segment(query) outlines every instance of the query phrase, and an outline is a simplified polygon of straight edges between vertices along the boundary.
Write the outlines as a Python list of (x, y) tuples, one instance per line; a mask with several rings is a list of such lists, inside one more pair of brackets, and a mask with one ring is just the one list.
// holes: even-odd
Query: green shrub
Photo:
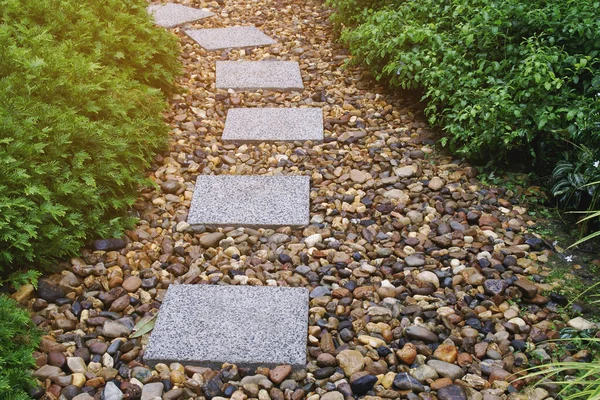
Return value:
[(0, 295), (0, 399), (9, 399), (20, 400), (29, 399), (27, 392), (30, 387), (34, 385), (35, 381), (31, 374), (31, 370), (35, 365), (32, 353), (39, 343), (40, 333), (34, 326), (27, 312), (19, 307), (17, 303), (4, 295)]
[(153, 26), (142, 0), (77, 1), (73, 0), (0, 0), (0, 270), (27, 264), (48, 265), (56, 259), (75, 254), (88, 238), (118, 235), (132, 222), (123, 212), (135, 201), (139, 186), (148, 183), (143, 174), (156, 151), (166, 144), (167, 128), (160, 114), (165, 108), (164, 92), (173, 90), (174, 78), (179, 71), (177, 39), (164, 30)]
[[(391, 85), (409, 89), (422, 88), (428, 104), (426, 113), (431, 123), (441, 126), (447, 135), (441, 141), (453, 150), (474, 160), (512, 162), (516, 159), (532, 162), (537, 157), (556, 157), (565, 139), (578, 141), (579, 132), (586, 131), (591, 117), (600, 113), (600, 55), (600, 3), (594, 0), (551, 2), (540, 0), (422, 0), (390, 1), (381, 9), (359, 13), (355, 10), (364, 3), (358, 0), (329, 0), (338, 9), (334, 21), (350, 21), (340, 36), (348, 45), (353, 56), (352, 62), (365, 64), (377, 79), (387, 80)], [(596, 144), (600, 142), (600, 134), (596, 131), (591, 138)]]

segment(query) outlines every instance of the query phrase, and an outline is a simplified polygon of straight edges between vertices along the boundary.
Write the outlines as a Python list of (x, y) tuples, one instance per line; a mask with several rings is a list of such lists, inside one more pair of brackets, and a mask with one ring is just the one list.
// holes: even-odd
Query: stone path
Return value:
[[(529, 231), (534, 222), (520, 201), (523, 191), (484, 187), (476, 178), (478, 171), (462, 160), (434, 149), (436, 137), (416, 107), (420, 98), (390, 93), (359, 69), (343, 67), (348, 53), (333, 40), (329, 10), (321, 0), (242, 1), (210, 2), (195, 0), (188, 4), (210, 8), (216, 15), (185, 27), (209, 29), (253, 25), (278, 41), (270, 46), (208, 51), (179, 29), (172, 30), (180, 39), (185, 72), (179, 83), (187, 89), (170, 99), (170, 110), (164, 114), (171, 126), (169, 149), (154, 159), (149, 175), (157, 187), (143, 190), (134, 208), (141, 221), (122, 239), (102, 239), (67, 262), (64, 271), (41, 278), (37, 291), (25, 286), (12, 296), (32, 307), (34, 323), (46, 332), (37, 354), (35, 375), (44, 385), (36, 397), (75, 399), (251, 399), (370, 400), (393, 399), (514, 400), (557, 398), (551, 386), (526, 390), (524, 381), (512, 381), (534, 360), (569, 357), (583, 362), (588, 355), (576, 349), (554, 354), (552, 340), (566, 325), (578, 330), (598, 326), (582, 318), (567, 319), (559, 306), (568, 302), (547, 279), (551, 246)], [(251, 90), (219, 86), (221, 62), (294, 66), (294, 91), (259, 89), (246, 81), (256, 76), (230, 76)], [(285, 335), (290, 344), (265, 346), (265, 354), (282, 355), (282, 347), (294, 349), (289, 358), (270, 361), (255, 353), (251, 359), (236, 358), (248, 344), (239, 333), (240, 306), (247, 309), (246, 332), (281, 321), (291, 329), (271, 328), (260, 334)], [(237, 183), (216, 184), (204, 191), (195, 188), (208, 180), (231, 179), (245, 184), (261, 178), (302, 179), (302, 185), (282, 186), (259, 207), (248, 207), (244, 216), (232, 206), (235, 195), (238, 209), (256, 199)], [(272, 199), (289, 197), (291, 214), (308, 207), (298, 227), (282, 225), (272, 228), (245, 227), (244, 221), (258, 222), (258, 216), (287, 218)], [(238, 213), (229, 227), (189, 222), (205, 208), (218, 217)], [(258, 115), (268, 107), (290, 114), (309, 108), (315, 116), (287, 118)], [(270, 300), (272, 287), (309, 291), (308, 303), (303, 293)], [(250, 305), (237, 302), (245, 290), (258, 290)], [(209, 290), (220, 290), (232, 300), (215, 304)], [(323, 141), (314, 140), (319, 110), (322, 117)], [(300, 341), (290, 333), (303, 324), (307, 331)], [(287, 142), (282, 136), (298, 132), (306, 137)], [(282, 75), (276, 82), (289, 89), (290, 76)], [(225, 134), (235, 126), (236, 140), (229, 142)], [(217, 363), (228, 359), (251, 367)], [(214, 361), (210, 368), (196, 365), (202, 361)], [(302, 368), (301, 349), (306, 349), (306, 363)], [(159, 314), (152, 334), (150, 319)], [(273, 135), (257, 141), (268, 129)]]
[(228, 112), (222, 137), (223, 141), (231, 141), (239, 143), (250, 142), (279, 141), (305, 141), (309, 140), (318, 142), (323, 140), (323, 117), (321, 108), (232, 108)]
[(156, 24), (167, 28), (171, 28), (186, 23), (209, 17), (214, 15), (213, 13), (207, 10), (193, 8), (173, 3), (168, 3), (166, 4), (156, 4), (148, 6), (148, 12), (154, 17)]
[[(244, 367), (276, 367), (283, 364), (302, 369), (306, 363), (306, 341), (308, 318), (308, 291), (302, 288), (236, 287), (206, 287), (191, 285), (174, 285), (169, 288), (144, 355), (145, 362), (151, 365), (177, 363), (218, 368), (225, 362)], [(199, 175), (197, 179), (187, 221), (192, 226), (250, 226), (254, 227), (303, 226), (309, 224), (309, 206), (310, 178), (306, 176), (257, 176), (223, 175), (219, 176)], [(322, 140), (323, 132), (322, 110), (318, 109), (245, 108), (229, 110), (222, 139), (243, 142), (292, 140), (297, 141)], [(216, 61), (216, 88), (243, 90), (271, 89), (280, 90), (302, 90), (303, 86), (298, 63), (280, 61), (242, 62)], [(253, 47), (272, 44), (276, 42), (254, 27), (244, 27), (192, 30), (185, 31), (191, 38), (206, 50)]]
[(234, 286), (178, 285), (172, 285), (169, 290), (161, 307), (157, 322), (145, 351), (144, 360), (151, 365), (177, 362), (187, 365), (198, 365), (218, 369), (225, 361), (244, 367), (274, 367), (285, 364), (298, 368), (304, 368), (306, 364), (306, 339), (308, 323), (308, 290), (303, 288)]
[(219, 50), (231, 48), (242, 48), (264, 46), (275, 44), (277, 42), (272, 39), (253, 26), (237, 26), (237, 27), (206, 29), (197, 29), (184, 31), (201, 46), (207, 50)]
[(294, 61), (216, 61), (216, 85), (217, 89), (251, 90), (265, 89), (269, 90), (290, 91), (302, 91), (304, 87), (302, 80), (298, 63)]
[(309, 223), (309, 177), (305, 176), (232, 176), (228, 175), (212, 176), (200, 175), (197, 179), (193, 198), (188, 216), (188, 223), (192, 225), (272, 227), (277, 226), (302, 226)]

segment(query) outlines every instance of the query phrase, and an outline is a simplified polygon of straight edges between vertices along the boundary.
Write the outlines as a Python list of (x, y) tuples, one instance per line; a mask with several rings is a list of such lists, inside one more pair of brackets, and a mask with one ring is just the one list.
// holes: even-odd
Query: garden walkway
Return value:
[[(561, 323), (556, 305), (565, 300), (544, 282), (550, 245), (526, 231), (532, 223), (512, 190), (482, 188), (471, 165), (435, 150), (435, 137), (417, 109), (418, 97), (392, 95), (358, 69), (343, 67), (348, 55), (334, 40), (327, 9), (320, 0), (227, 0), (225, 4), (214, 2), (150, 7), (156, 21), (180, 37), (185, 71), (180, 83), (185, 90), (172, 98), (166, 118), (172, 126), (169, 151), (156, 157), (151, 173), (159, 188), (143, 190), (135, 209), (141, 220), (125, 241), (99, 240), (61, 274), (42, 279), (34, 304), (36, 324), (50, 329), (38, 354), (37, 377), (46, 383), (47, 397), (88, 400), (101, 394), (104, 400), (202, 398), (339, 400), (355, 398), (463, 399), (546, 398), (549, 387), (518, 394), (524, 382), (509, 383), (531, 358), (548, 359), (548, 344), (533, 344), (556, 336)], [(580, 329), (587, 321), (573, 320), (567, 323)]]

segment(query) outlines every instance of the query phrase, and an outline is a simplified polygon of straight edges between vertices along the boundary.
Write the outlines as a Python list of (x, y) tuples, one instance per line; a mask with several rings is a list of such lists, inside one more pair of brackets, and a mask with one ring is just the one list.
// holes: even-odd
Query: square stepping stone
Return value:
[(249, 142), (280, 141), (323, 141), (323, 114), (321, 108), (232, 108), (228, 112), (222, 137), (224, 141)]
[(189, 36), (201, 46), (207, 50), (218, 50), (232, 48), (242, 48), (271, 45), (277, 42), (272, 39), (254, 26), (235, 26), (235, 27), (208, 29), (194, 29), (185, 31)]
[(262, 89), (288, 91), (300, 91), (304, 89), (298, 63), (291, 61), (216, 61), (216, 87), (222, 89), (247, 90), (253, 90)]
[(307, 288), (243, 286), (223, 286), (174, 284), (169, 287), (159, 311), (155, 325), (144, 353), (144, 362), (152, 366), (161, 363), (177, 362), (181, 364), (220, 368), (223, 363), (233, 363), (243, 367), (274, 366), (288, 363), (295, 368), (305, 368), (309, 301)]
[(147, 10), (154, 18), (157, 25), (167, 28), (171, 28), (184, 23), (191, 22), (214, 15), (213, 13), (205, 9), (197, 9), (173, 3), (167, 3), (165, 4), (157, 4), (148, 6)]
[(188, 216), (188, 223), (192, 225), (268, 227), (283, 226), (303, 226), (309, 224), (309, 212), (310, 178), (306, 176), (275, 176), (199, 175), (197, 180)]

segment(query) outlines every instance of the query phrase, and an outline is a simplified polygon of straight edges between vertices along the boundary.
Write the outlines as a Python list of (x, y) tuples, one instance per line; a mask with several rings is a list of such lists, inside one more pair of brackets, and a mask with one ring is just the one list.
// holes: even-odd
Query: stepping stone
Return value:
[(249, 90), (266, 89), (271, 90), (294, 91), (300, 91), (304, 89), (298, 63), (291, 61), (216, 61), (216, 87), (222, 89)]
[(201, 46), (207, 50), (219, 50), (231, 48), (241, 48), (263, 46), (275, 44), (277, 42), (272, 39), (254, 26), (235, 26), (235, 27), (208, 29), (194, 29), (185, 31), (189, 36)]
[(169, 364), (175, 362), (183, 364), (219, 368), (225, 362), (252, 368), (260, 366), (271, 367), (287, 363), (296, 368), (306, 368), (306, 347), (308, 320), (308, 290), (304, 288), (257, 286), (230, 286), (174, 284), (169, 286), (144, 353), (144, 362), (152, 366), (161, 363)]
[(214, 15), (213, 13), (205, 9), (198, 9), (172, 3), (167, 3), (165, 4), (157, 4), (148, 6), (147, 10), (154, 18), (157, 25), (167, 28), (171, 28), (184, 23), (191, 22)]
[(197, 179), (187, 222), (191, 225), (268, 227), (283, 226), (303, 226), (309, 224), (309, 204), (310, 178), (306, 176), (281, 176), (209, 175), (200, 175)]
[(321, 108), (232, 108), (228, 112), (222, 137), (224, 141), (247, 142), (280, 141), (323, 141), (323, 114)]

